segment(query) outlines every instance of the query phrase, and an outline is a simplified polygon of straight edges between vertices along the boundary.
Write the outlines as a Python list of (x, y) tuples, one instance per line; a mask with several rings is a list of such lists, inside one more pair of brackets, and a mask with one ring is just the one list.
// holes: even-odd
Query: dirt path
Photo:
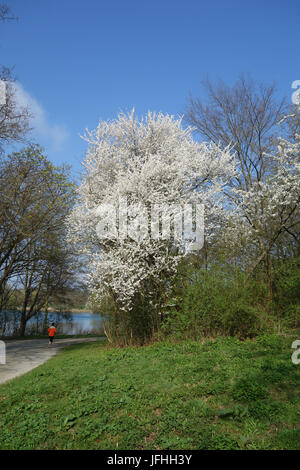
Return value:
[(48, 339), (20, 340), (8, 340), (5, 342), (6, 348), (6, 365), (0, 364), (0, 384), (26, 373), (36, 367), (42, 364), (57, 353), (61, 349), (65, 346), (73, 344), (89, 342), (103, 340), (104, 338), (95, 337), (91, 338), (81, 338), (59, 339), (55, 339), (52, 346), (48, 348)]

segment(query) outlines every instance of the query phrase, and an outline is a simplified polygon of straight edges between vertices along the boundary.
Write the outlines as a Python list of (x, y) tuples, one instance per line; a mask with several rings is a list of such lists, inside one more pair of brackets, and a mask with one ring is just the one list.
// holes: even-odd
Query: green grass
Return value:
[(231, 338), (226, 338), (204, 342), (159, 343), (139, 348), (109, 348), (104, 342), (70, 346), (46, 363), (27, 374), (0, 387), (0, 449), (7, 449), (258, 449), (300, 449), (300, 365), (294, 365), (291, 361), (291, 344), (299, 335), (289, 337), (265, 335), (253, 341), (248, 340), (244, 342)]

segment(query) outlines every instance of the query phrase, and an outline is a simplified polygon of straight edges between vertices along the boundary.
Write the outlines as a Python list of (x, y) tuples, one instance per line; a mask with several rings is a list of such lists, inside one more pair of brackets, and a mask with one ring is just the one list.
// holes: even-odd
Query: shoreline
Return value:
[[(48, 308), (48, 313), (87, 313), (93, 315), (93, 314), (98, 315), (100, 314), (98, 313), (94, 313), (90, 311), (87, 309), (76, 309), (60, 310), (53, 308)], [(14, 311), (21, 312), (21, 309), (17, 308), (13, 309), (8, 310), (10, 311)], [(38, 313), (46, 313), (44, 312), (46, 311), (42, 310)], [(27, 310), (29, 310), (28, 308)]]

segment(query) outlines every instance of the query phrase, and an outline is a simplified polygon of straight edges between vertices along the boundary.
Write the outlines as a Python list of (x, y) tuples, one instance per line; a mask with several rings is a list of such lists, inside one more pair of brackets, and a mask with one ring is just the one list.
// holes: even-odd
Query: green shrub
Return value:
[[(252, 281), (245, 285), (244, 274), (239, 272), (232, 273), (222, 269), (213, 269), (209, 271), (199, 271), (189, 273), (189, 281), (184, 284), (179, 293), (176, 307), (165, 312), (162, 331), (166, 334), (178, 338), (190, 338), (197, 339), (203, 336), (230, 335), (242, 338), (252, 337), (259, 333), (263, 327), (264, 323), (263, 317), (264, 313), (259, 303), (264, 298), (266, 290), (264, 284)], [(257, 304), (253, 306), (255, 298)]]
[(234, 336), (238, 336), (244, 338), (250, 336), (255, 336), (259, 332), (260, 328), (260, 321), (259, 314), (256, 308), (250, 306), (244, 305), (237, 305), (231, 310), (225, 314), (223, 321), (224, 329), (227, 330), (230, 335)]
[(282, 312), (281, 319), (282, 325), (287, 328), (300, 328), (300, 304), (291, 304)]

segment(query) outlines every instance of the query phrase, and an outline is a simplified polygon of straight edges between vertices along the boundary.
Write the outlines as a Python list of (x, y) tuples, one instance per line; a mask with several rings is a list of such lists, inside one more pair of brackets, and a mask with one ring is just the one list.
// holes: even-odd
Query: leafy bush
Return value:
[[(202, 336), (230, 335), (242, 338), (255, 336), (261, 331), (264, 325), (264, 312), (260, 304), (265, 294), (265, 286), (257, 282), (244, 283), (244, 274), (237, 272), (233, 273), (223, 269), (213, 269), (209, 271), (198, 271), (189, 273), (189, 282), (185, 282), (177, 295), (178, 301), (176, 307), (166, 312), (164, 316), (163, 327), (163, 332), (177, 338), (190, 338), (197, 339)], [(254, 298), (257, 305), (254, 305)]]
[(237, 336), (244, 338), (248, 336), (255, 336), (258, 332), (260, 328), (260, 321), (259, 314), (256, 308), (250, 306), (244, 305), (238, 305), (234, 307), (233, 306), (232, 310), (226, 313), (223, 321), (224, 327), (230, 335)]
[(288, 328), (296, 328), (300, 327), (300, 257), (295, 258), (282, 261), (275, 266), (273, 277), (274, 309), (283, 325)]
[(300, 328), (300, 304), (291, 304), (283, 311), (282, 316), (282, 325), (287, 328)]

